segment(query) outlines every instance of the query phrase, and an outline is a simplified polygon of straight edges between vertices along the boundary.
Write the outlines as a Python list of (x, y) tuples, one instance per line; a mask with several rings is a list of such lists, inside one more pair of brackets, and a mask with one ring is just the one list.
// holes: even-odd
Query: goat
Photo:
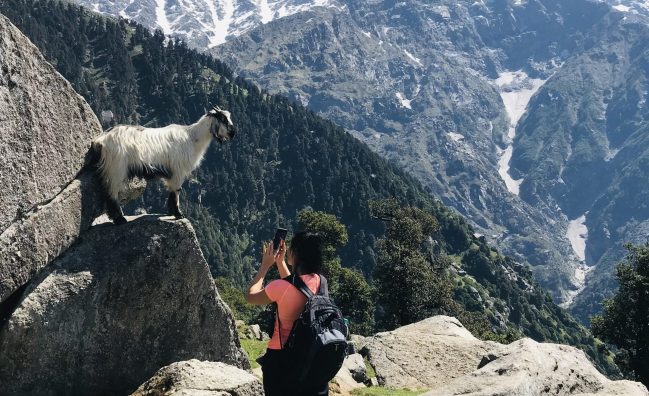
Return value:
[(98, 171), (107, 197), (106, 212), (115, 225), (127, 223), (117, 197), (126, 179), (136, 177), (142, 177), (146, 179), (162, 178), (169, 192), (167, 203), (168, 213), (181, 219), (183, 215), (179, 208), (179, 193), (183, 183), (193, 170), (198, 167), (211, 141), (215, 139), (222, 143), (233, 138), (236, 133), (229, 112), (216, 107), (204, 115), (195, 123), (187, 126), (174, 124), (160, 128), (146, 128), (141, 126), (123, 125), (114, 126), (93, 140), (91, 147), (92, 154), (96, 158)]

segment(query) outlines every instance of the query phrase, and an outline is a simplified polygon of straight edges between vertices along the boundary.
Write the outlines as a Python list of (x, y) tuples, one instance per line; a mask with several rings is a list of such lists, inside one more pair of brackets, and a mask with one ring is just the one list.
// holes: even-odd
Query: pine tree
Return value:
[(418, 321), (449, 308), (451, 303), (451, 285), (434, 267), (434, 258), (431, 250), (435, 242), (434, 237), (439, 228), (437, 220), (430, 214), (418, 208), (402, 207), (395, 200), (385, 200), (371, 202), (372, 216), (387, 222), (388, 229), (385, 236), (377, 244), (379, 254), (374, 279), (379, 309), (377, 323), (380, 330), (388, 330)]
[(649, 242), (643, 246), (627, 245), (629, 253), (625, 261), (617, 266), (616, 277), (619, 283), (619, 289), (613, 298), (604, 302), (602, 314), (594, 316), (591, 321), (593, 333), (605, 341), (617, 347), (616, 360), (617, 365), (627, 377), (642, 382), (649, 387)]

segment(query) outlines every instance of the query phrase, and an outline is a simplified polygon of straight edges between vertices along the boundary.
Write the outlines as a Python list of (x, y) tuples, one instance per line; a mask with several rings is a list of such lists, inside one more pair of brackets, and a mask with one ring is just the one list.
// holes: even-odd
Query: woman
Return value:
[(299, 232), (293, 237), (285, 262), (286, 246), (283, 240), (277, 251), (273, 251), (272, 242), (265, 246), (260, 269), (252, 281), (246, 296), (246, 302), (256, 305), (266, 305), (274, 302), (277, 303), (277, 315), (273, 335), (268, 344), (266, 353), (262, 360), (263, 382), (266, 396), (298, 396), (328, 395), (328, 384), (311, 384), (308, 389), (297, 392), (294, 388), (294, 374), (297, 368), (293, 366), (281, 349), (288, 338), (295, 321), (303, 310), (307, 299), (300, 291), (289, 282), (282, 279), (272, 281), (263, 288), (263, 281), (268, 271), (273, 265), (277, 265), (281, 279), (291, 275), (287, 263), (304, 282), (314, 294), (320, 286), (320, 272), (323, 264), (321, 241), (317, 234), (306, 232)]

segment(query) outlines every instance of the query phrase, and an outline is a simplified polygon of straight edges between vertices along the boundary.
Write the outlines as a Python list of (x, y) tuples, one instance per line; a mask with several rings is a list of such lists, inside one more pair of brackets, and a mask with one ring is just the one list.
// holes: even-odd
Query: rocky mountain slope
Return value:
[[(0, 301), (0, 378), (5, 394), (126, 394), (142, 384), (135, 394), (153, 394), (172, 391), (185, 394), (256, 394), (261, 386), (251, 375), (224, 364), (183, 360), (195, 358), (226, 362), (244, 369), (248, 366), (238, 341), (231, 312), (220, 298), (190, 223), (153, 216), (134, 218), (126, 225), (99, 224), (87, 229), (100, 211), (101, 202), (92, 192), (98, 189), (92, 173), (82, 172), (46, 199), (50, 202), (61, 201), (60, 206), (35, 207), (9, 224), (33, 220), (34, 213), (49, 212), (71, 220), (78, 225), (77, 234), (37, 234), (31, 245), (13, 245), (15, 258), (42, 245), (61, 246), (61, 250), (48, 255), (37, 274), (29, 274), (23, 284), (4, 282), (16, 272), (6, 265), (11, 259), (0, 261), (7, 270), (0, 273), (0, 280), (9, 286)], [(453, 318), (437, 317), (364, 340), (362, 348), (383, 384), (390, 385), (391, 370), (401, 370), (401, 376), (419, 380), (426, 387), (430, 377), (435, 382), (433, 392), (477, 394), (497, 384), (504, 394), (538, 394), (540, 390), (553, 394), (574, 394), (578, 393), (647, 395), (646, 388), (636, 383), (610, 381), (596, 371), (583, 353), (573, 348), (522, 340), (506, 346), (476, 340)], [(0, 81), (0, 91), (9, 93), (7, 102), (32, 96), (48, 90), (11, 77), (32, 70), (49, 70), (33, 45), (0, 14), (0, 37), (8, 38), (0, 43), (11, 48), (16, 67)], [(73, 98), (74, 92), (61, 76), (50, 70), (53, 88)], [(44, 112), (65, 118), (67, 110), (56, 111), (61, 104), (50, 99), (37, 103)], [(62, 170), (32, 166), (33, 181), (56, 174)], [(26, 132), (21, 139), (27, 144), (36, 144), (39, 138)], [(547, 307), (537, 301), (544, 311), (552, 305), (545, 294), (536, 289), (535, 296), (546, 299)], [(457, 380), (441, 383), (439, 370), (449, 370), (444, 377)], [(20, 118), (12, 112), (5, 118), (15, 123)], [(476, 250), (487, 246), (482, 241), (473, 240)], [(5, 69), (7, 58), (0, 57), (0, 70)], [(562, 320), (563, 311), (556, 310), (555, 320)], [(526, 281), (514, 271), (508, 275)], [(28, 100), (23, 111), (32, 112)], [(91, 125), (99, 122), (89, 113)], [(95, 188), (72, 188), (78, 184)], [(80, 98), (79, 107), (88, 106)], [(485, 351), (480, 358), (475, 351)], [(409, 364), (394, 364), (402, 360)], [(80, 200), (87, 205), (74, 204)]]
[[(622, 256), (622, 242), (646, 239), (646, 218), (640, 197), (647, 190), (631, 186), (623, 177), (640, 178), (646, 143), (626, 135), (642, 136), (644, 120), (634, 115), (642, 110), (645, 74), (642, 57), (646, 47), (647, 24), (641, 15), (611, 9), (602, 3), (542, 1), (477, 3), (473, 2), (441, 2), (436, 5), (416, 1), (405, 3), (379, 2), (350, 2), (345, 13), (321, 8), (266, 24), (213, 50), (241, 73), (275, 92), (281, 92), (345, 126), (354, 135), (423, 181), (433, 194), (471, 219), (478, 229), (507, 252), (533, 265), (537, 279), (568, 306), (585, 289), (573, 308), (585, 319), (614, 287), (611, 277), (613, 263)], [(627, 147), (634, 149), (634, 160), (624, 156), (610, 161)], [(635, 179), (634, 186), (647, 185)]]
[(223, 0), (217, 1), (195, 0), (184, 0), (177, 2), (162, 0), (143, 1), (135, 0), (102, 1), (92, 0), (78, 0), (77, 3), (97, 12), (133, 20), (152, 30), (159, 29), (166, 35), (172, 35), (181, 38), (193, 47), (208, 49), (224, 43), (228, 39), (245, 33), (261, 24), (265, 24), (284, 17), (307, 11), (315, 7), (342, 9), (342, 4), (335, 0)]

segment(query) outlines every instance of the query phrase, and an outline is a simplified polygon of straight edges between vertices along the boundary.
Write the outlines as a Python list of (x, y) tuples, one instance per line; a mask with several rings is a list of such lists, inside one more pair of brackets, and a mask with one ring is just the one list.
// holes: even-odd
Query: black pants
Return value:
[(297, 390), (294, 378), (294, 373), (296, 369), (286, 358), (282, 350), (267, 349), (266, 353), (261, 361), (263, 376), (263, 381), (265, 396), (328, 396), (328, 383), (322, 384), (313, 384), (307, 389)]

